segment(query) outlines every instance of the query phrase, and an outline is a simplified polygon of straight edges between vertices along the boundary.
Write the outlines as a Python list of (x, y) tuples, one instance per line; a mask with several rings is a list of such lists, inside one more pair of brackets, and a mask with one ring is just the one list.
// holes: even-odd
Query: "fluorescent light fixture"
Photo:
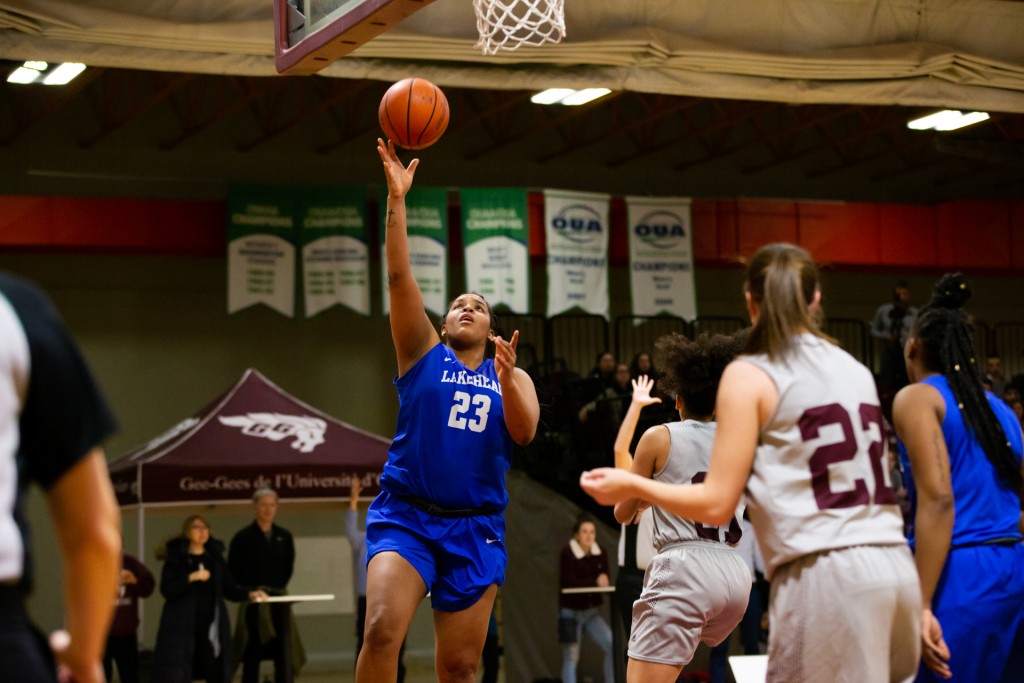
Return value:
[(22, 66), (18, 67), (8, 76), (7, 81), (13, 83), (26, 84), (40, 82), (47, 85), (63, 85), (69, 82), (86, 69), (86, 65), (79, 63), (63, 63), (51, 68), (46, 61), (26, 61)]
[(561, 100), (561, 104), (570, 106), (581, 105), (607, 95), (611, 90), (607, 88), (589, 88), (577, 91)]
[(558, 103), (568, 96), (576, 92), (574, 89), (566, 88), (551, 88), (536, 94), (531, 97), (531, 102), (545, 105)]
[(48, 85), (65, 85), (85, 70), (86, 65), (81, 63), (63, 63), (54, 69), (47, 72), (43, 80), (43, 84)]
[(573, 106), (587, 103), (608, 94), (612, 90), (605, 88), (590, 88), (579, 90), (564, 88), (552, 88), (536, 94), (531, 97), (531, 102), (538, 104), (559, 104)]
[(933, 129), (937, 131), (950, 131), (989, 119), (989, 114), (985, 112), (970, 112), (966, 113), (956, 110), (945, 110), (907, 122), (907, 127), (916, 130), (926, 130)]

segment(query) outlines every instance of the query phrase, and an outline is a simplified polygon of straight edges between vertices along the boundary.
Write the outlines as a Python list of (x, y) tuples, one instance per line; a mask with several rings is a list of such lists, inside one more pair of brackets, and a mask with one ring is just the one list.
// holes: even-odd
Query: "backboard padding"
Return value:
[(313, 74), (399, 23), (404, 18), (430, 4), (434, 0), (274, 0), (275, 44), (275, 65), (279, 73), (293, 75), (306, 75)]

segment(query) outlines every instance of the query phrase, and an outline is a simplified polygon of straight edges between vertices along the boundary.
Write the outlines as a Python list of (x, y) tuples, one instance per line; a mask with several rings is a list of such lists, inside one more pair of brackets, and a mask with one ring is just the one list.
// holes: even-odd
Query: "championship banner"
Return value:
[(697, 316), (693, 268), (690, 202), (688, 198), (626, 197), (632, 298), (632, 314), (636, 316), (652, 316), (665, 313), (692, 321)]
[(460, 194), (467, 291), (475, 291), (485, 297), (492, 307), (503, 304), (516, 313), (529, 313), (530, 289), (529, 269), (527, 193), (524, 189), (506, 188), (463, 189)]
[(295, 225), (293, 192), (277, 188), (243, 186), (229, 187), (227, 200), (228, 218), (228, 314), (234, 313), (257, 303), (262, 303), (288, 317), (294, 317), (295, 285)]
[[(417, 188), (413, 187), (405, 197), (410, 264), (413, 275), (419, 286), (426, 310), (438, 316), (446, 314), (448, 304), (447, 285), (447, 253), (448, 219), (447, 188)], [(383, 307), (385, 315), (390, 314), (390, 300), (388, 292), (386, 250), (384, 246), (386, 235), (386, 191), (381, 193), (381, 254), (383, 289)]]
[(369, 253), (365, 190), (361, 188), (311, 189), (304, 192), (300, 215), (305, 315), (309, 318), (339, 303), (363, 315), (370, 315)]
[(551, 317), (577, 306), (590, 313), (609, 317), (608, 275), (609, 214), (609, 195), (605, 194), (545, 190), (545, 232), (547, 244), (548, 306), (547, 316)]

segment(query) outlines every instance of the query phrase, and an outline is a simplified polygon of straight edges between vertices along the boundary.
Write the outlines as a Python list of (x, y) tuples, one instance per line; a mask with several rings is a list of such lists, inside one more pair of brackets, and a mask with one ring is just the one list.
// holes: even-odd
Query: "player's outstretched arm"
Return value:
[(121, 552), (120, 518), (102, 449), (96, 447), (69, 469), (47, 492), (47, 500), (63, 560), (63, 578), (67, 628), (71, 641), (58, 655), (59, 662), (70, 669), (73, 679), (79, 683), (98, 683), (104, 680), (101, 662), (107, 631), (113, 615), (113, 598), (116, 594)]
[(423, 298), (411, 269), (408, 242), (405, 197), (411, 187), (419, 159), (413, 159), (407, 167), (402, 164), (391, 141), (386, 142), (378, 138), (377, 149), (382, 161), (388, 188), (385, 222), (385, 247), (390, 307), (390, 322), (398, 363), (398, 372), (401, 376), (435, 345), (439, 342), (439, 338), (424, 309)]
[[(671, 437), (667, 428), (663, 425), (659, 425), (646, 431), (642, 436), (637, 446), (636, 457), (631, 459), (630, 472), (635, 475), (649, 480), (655, 471), (664, 466), (671, 446)], [(622, 523), (639, 523), (639, 516), (650, 505), (642, 498), (629, 498), (615, 504), (614, 513), (616, 520)]]
[(510, 340), (505, 340), (499, 336), (492, 338), (495, 345), (495, 370), (502, 388), (502, 402), (506, 426), (512, 439), (518, 444), (524, 446), (530, 443), (535, 436), (539, 419), (539, 403), (533, 381), (525, 371), (515, 367), (519, 331), (515, 330)]
[(650, 394), (655, 382), (644, 374), (632, 381), (633, 390), (631, 402), (627, 410), (619, 429), (613, 447), (615, 468), (630, 470), (633, 460), (629, 447), (634, 436), (639, 417), (643, 407), (661, 402), (661, 398), (653, 398)]

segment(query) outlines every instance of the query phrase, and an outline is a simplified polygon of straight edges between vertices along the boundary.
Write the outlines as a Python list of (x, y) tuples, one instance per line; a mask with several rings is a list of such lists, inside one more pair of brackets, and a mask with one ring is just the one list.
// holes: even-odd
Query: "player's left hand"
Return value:
[(948, 663), (950, 658), (950, 652), (948, 646), (943, 637), (941, 625), (930, 609), (924, 608), (922, 612), (921, 634), (922, 646), (922, 658), (926, 666), (937, 675), (944, 679), (952, 679), (952, 673)]
[(516, 349), (519, 337), (519, 331), (515, 330), (510, 340), (507, 341), (500, 336), (493, 337), (493, 342), (495, 346), (495, 354), (494, 363), (499, 382), (504, 386), (509, 382), (511, 382), (516, 365)]
[(580, 479), (580, 485), (582, 489), (599, 503), (603, 505), (611, 505), (635, 497), (630, 490), (630, 480), (632, 475), (624, 470), (613, 468), (599, 468), (583, 472)]

